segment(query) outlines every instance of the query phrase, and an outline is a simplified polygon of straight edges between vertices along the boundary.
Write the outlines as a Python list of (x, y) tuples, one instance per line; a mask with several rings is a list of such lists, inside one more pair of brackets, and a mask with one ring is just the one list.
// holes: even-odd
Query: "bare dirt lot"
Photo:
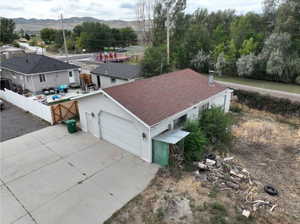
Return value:
[[(157, 176), (146, 190), (107, 220), (106, 224), (121, 224), (125, 223), (138, 224), (166, 223), (175, 224), (248, 224), (252, 223), (273, 224), (295, 224), (300, 223), (300, 126), (300, 118), (285, 118), (262, 112), (243, 108), (245, 112), (235, 115), (236, 123), (233, 128), (234, 142), (231, 150), (225, 157), (234, 157), (232, 163), (250, 173), (249, 180), (243, 182), (238, 190), (227, 188), (221, 188), (215, 184), (197, 179), (195, 173), (189, 172), (171, 172), (167, 169), (161, 169)], [(279, 196), (271, 196), (264, 192), (265, 184), (272, 184), (279, 192)], [(247, 218), (241, 214), (246, 209), (250, 211), (250, 217)], [(253, 201), (260, 206), (254, 209)], [(261, 201), (271, 203), (264, 205)]]
[(5, 104), (5, 108), (4, 110), (0, 112), (0, 142), (13, 138), (38, 130), (45, 127), (49, 126), (49, 124), (34, 116), (29, 113), (26, 112), (13, 105), (6, 102), (4, 102)]

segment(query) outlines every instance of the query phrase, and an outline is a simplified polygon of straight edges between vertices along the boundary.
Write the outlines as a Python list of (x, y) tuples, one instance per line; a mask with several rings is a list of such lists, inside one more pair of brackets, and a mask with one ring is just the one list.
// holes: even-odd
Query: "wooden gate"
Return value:
[(79, 116), (78, 107), (77, 101), (67, 101), (69, 102), (65, 102), (57, 104), (51, 106), (52, 113), (53, 123), (56, 124), (65, 120), (66, 120), (77, 117)]

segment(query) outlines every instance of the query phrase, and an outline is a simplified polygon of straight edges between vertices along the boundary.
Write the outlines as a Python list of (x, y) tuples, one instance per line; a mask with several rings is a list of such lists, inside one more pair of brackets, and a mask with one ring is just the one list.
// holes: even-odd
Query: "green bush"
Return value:
[(296, 84), (300, 85), (300, 76), (298, 76), (295, 81)]
[(188, 121), (183, 129), (191, 133), (186, 137), (184, 142), (185, 146), (184, 153), (184, 158), (186, 163), (197, 161), (201, 160), (204, 153), (205, 146), (207, 142), (207, 140), (204, 134), (200, 128), (197, 121)]
[(228, 144), (230, 143), (232, 138), (231, 131), (231, 126), (233, 122), (229, 114), (224, 113), (223, 109), (219, 107), (214, 107), (210, 109), (205, 111), (204, 111), (200, 119), (199, 124), (210, 144), (218, 145), (219, 144)]
[(245, 104), (249, 107), (255, 109), (267, 111), (276, 114), (295, 116), (300, 116), (300, 103), (298, 102), (292, 102), (291, 100), (287, 99), (274, 97), (267, 95), (263, 95), (255, 92), (251, 92), (243, 90), (235, 90), (234, 94), (237, 96), (240, 103)]
[(236, 105), (231, 105), (230, 107), (230, 111), (236, 113), (241, 113), (242, 112), (242, 108), (240, 106)]

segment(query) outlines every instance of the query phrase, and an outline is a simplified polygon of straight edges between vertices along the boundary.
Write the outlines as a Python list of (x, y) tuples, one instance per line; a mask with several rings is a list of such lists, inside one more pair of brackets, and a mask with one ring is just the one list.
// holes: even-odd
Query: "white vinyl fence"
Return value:
[(33, 100), (33, 99), (25, 97), (14, 92), (6, 89), (4, 90), (0, 90), (0, 98), (24, 110), (29, 112), (38, 117), (50, 123), (51, 124), (53, 124), (51, 106), (48, 106), (41, 103)]

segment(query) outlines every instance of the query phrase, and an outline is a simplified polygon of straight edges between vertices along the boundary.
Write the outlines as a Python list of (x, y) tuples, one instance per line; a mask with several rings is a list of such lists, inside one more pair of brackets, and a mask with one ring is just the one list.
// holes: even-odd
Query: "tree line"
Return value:
[[(84, 49), (89, 52), (97, 51), (102, 50), (107, 47), (124, 47), (138, 43), (137, 42), (137, 35), (134, 30), (130, 27), (121, 28), (119, 29), (115, 28), (111, 28), (104, 24), (96, 22), (85, 22), (81, 24), (76, 26), (75, 26), (73, 30), (65, 30), (66, 39), (68, 49), (75, 51), (80, 51)], [(60, 30), (49, 28), (43, 28), (40, 32), (41, 39), (47, 44), (55, 47), (56, 48), (63, 48), (63, 37), (62, 30)]]
[[(221, 75), (228, 75), (290, 83), (298, 82), (300, 84), (300, 0), (264, 0), (264, 6), (263, 13), (250, 12), (243, 15), (237, 15), (234, 10), (226, 10), (209, 13), (207, 9), (197, 9), (191, 14), (185, 13), (186, 4), (186, 0), (158, 0), (153, 8), (153, 23), (151, 31), (147, 33), (148, 37), (151, 41), (151, 46), (146, 50), (144, 59), (142, 63), (144, 72), (146, 76), (150, 76), (160, 74), (167, 71), (189, 67), (203, 73), (208, 73), (210, 69)], [(170, 64), (167, 63), (167, 52), (166, 48), (167, 40), (167, 15), (169, 15), (170, 41)]]

